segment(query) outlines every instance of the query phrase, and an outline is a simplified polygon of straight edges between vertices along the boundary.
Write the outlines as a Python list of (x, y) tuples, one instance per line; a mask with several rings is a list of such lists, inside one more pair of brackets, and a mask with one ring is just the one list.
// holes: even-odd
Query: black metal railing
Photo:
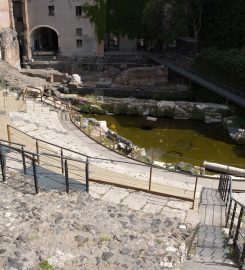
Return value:
[[(51, 149), (53, 149), (55, 153), (61, 156), (62, 172), (64, 175), (65, 171), (63, 159), (64, 153), (68, 155), (75, 154), (88, 163), (88, 159), (90, 163), (99, 162), (107, 162), (117, 164), (123, 164), (133, 165), (138, 168), (145, 167), (149, 167), (149, 184), (147, 188), (143, 188), (135, 186), (121, 185), (119, 186), (126, 188), (134, 188), (134, 189), (148, 192), (153, 193), (160, 195), (168, 196), (168, 193), (160, 193), (155, 191), (152, 187), (152, 182), (154, 170), (171, 172), (175, 174), (175, 171), (164, 168), (162, 168), (153, 164), (153, 157), (150, 163), (141, 161), (136, 159), (132, 158), (132, 162), (124, 160), (117, 160), (95, 157), (85, 155), (64, 147), (56, 145), (51, 143), (31, 136), (16, 128), (12, 126), (8, 125), (8, 141), (11, 142), (12, 140), (12, 134), (11, 130), (22, 133), (30, 138), (35, 141), (35, 150), (38, 155), (39, 150), (52, 151)], [(65, 102), (61, 100), (57, 97), (54, 97), (42, 92), (36, 88), (39, 93), (40, 100), (45, 103), (47, 103), (57, 109), (64, 110), (69, 112), (69, 116), (71, 120), (77, 115), (78, 107), (72, 106), (70, 102)], [(193, 188), (193, 194), (190, 199), (190, 196), (179, 196), (171, 194), (171, 196), (180, 199), (190, 201), (192, 202), (192, 208), (194, 208), (196, 198), (197, 186), (199, 178), (199, 175), (191, 175), (187, 173), (181, 172), (177, 172), (180, 174), (187, 175), (192, 178)], [(103, 183), (108, 181), (92, 178), (89, 180)], [(27, 98), (29, 90), (27, 86), (26, 93)], [(200, 176), (203, 178), (214, 178), (206, 176)], [(116, 183), (110, 182), (110, 184), (116, 185)], [(72, 121), (73, 123), (76, 121)]]
[[(134, 160), (128, 160), (112, 159), (90, 156), (84, 154), (50, 142), (43, 140), (37, 138), (29, 135), (17, 128), (7, 124), (7, 131), (9, 143), (11, 144), (16, 141), (19, 142), (24, 140), (28, 141), (31, 146), (28, 150), (33, 149), (37, 155), (37, 159), (40, 159), (39, 154), (45, 151), (45, 153), (49, 153), (49, 157), (58, 155), (60, 157), (61, 171), (63, 175), (65, 172), (65, 157), (69, 157), (75, 155), (75, 157), (89, 165), (94, 165), (97, 167), (97, 163), (111, 164), (118, 165), (122, 164), (130, 166), (132, 165), (135, 167), (135, 171), (141, 174), (142, 170), (146, 170), (149, 174), (148, 183), (147, 187), (142, 188), (136, 182), (134, 186), (130, 186), (122, 183), (120, 186), (124, 188), (133, 188), (133, 189), (147, 192), (152, 193), (159, 195), (168, 196), (168, 193), (159, 192), (158, 193), (154, 187), (155, 182), (153, 177), (157, 171), (166, 171), (166, 169), (156, 166), (152, 164), (148, 164)], [(192, 208), (194, 208), (196, 200), (197, 187), (199, 179), (199, 175), (192, 175), (181, 173), (181, 174), (189, 176), (191, 181), (193, 185), (193, 189), (189, 191), (192, 193), (191, 195), (186, 193), (181, 196), (180, 194), (171, 194), (171, 197), (176, 197), (176, 198), (192, 202)], [(91, 173), (90, 181), (99, 182), (103, 183), (107, 181), (108, 175), (102, 175), (97, 179), (95, 175), (96, 168), (94, 168), (93, 173)], [(115, 185), (115, 183), (111, 180), (109, 184)], [(170, 172), (174, 173), (174, 171), (168, 171)], [(207, 178), (212, 178), (210, 177), (204, 177)], [(20, 134), (21, 136), (17, 135)]]
[[(2, 182), (7, 183), (7, 170), (17, 171), (22, 173), (32, 179), (32, 184), (34, 187), (36, 195), (40, 192), (40, 188), (44, 190), (50, 189), (65, 190), (68, 194), (71, 190), (82, 189), (89, 193), (89, 164), (88, 159), (85, 161), (64, 156), (42, 152), (38, 153), (34, 153), (30, 151), (25, 150), (25, 146), (21, 144), (13, 142), (9, 143), (4, 140), (0, 140), (0, 161)], [(14, 166), (14, 162), (22, 164), (22, 168)], [(79, 171), (79, 173), (75, 172)]]
[(232, 185), (232, 177), (225, 175), (221, 175), (219, 182), (218, 190), (225, 205), (226, 224), (225, 225), (229, 230), (229, 236), (233, 241), (233, 252), (241, 268), (243, 267), (245, 258), (245, 205), (237, 200), (234, 196)]

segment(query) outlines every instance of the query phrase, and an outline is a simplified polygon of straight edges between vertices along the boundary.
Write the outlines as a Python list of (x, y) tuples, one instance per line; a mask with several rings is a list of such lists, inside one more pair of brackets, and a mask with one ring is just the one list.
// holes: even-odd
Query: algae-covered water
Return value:
[(199, 121), (185, 120), (176, 120), (164, 118), (159, 119), (155, 122), (147, 121), (145, 117), (135, 116), (126, 116), (122, 115), (118, 116), (96, 115), (95, 118), (99, 120), (106, 120), (109, 128), (115, 131), (122, 136), (132, 141), (134, 144), (144, 148), (149, 152), (154, 148), (154, 159), (170, 162), (184, 161), (189, 162), (195, 165), (201, 165), (204, 160), (225, 164), (233, 165), (245, 168), (245, 146), (235, 144), (230, 138), (228, 134), (221, 124), (205, 124)]

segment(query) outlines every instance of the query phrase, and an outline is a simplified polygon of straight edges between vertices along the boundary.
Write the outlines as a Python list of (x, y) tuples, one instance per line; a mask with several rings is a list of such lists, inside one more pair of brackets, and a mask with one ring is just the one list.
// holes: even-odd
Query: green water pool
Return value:
[(93, 117), (99, 120), (106, 120), (108, 127), (115, 131), (120, 135), (130, 140), (136, 145), (145, 148), (149, 154), (153, 148), (154, 152), (154, 159), (170, 162), (183, 161), (189, 162), (195, 165), (201, 165), (204, 160), (237, 166), (245, 168), (245, 145), (236, 145), (230, 138), (228, 134), (221, 124), (205, 124), (199, 121), (185, 120), (176, 120), (164, 118), (159, 119), (155, 122), (147, 121), (145, 117), (135, 116), (126, 116), (122, 115), (118, 116), (98, 115), (93, 115)]

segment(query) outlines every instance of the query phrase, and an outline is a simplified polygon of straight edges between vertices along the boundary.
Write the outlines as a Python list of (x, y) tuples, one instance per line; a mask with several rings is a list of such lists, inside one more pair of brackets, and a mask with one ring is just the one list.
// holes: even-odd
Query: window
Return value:
[(116, 34), (109, 33), (107, 37), (107, 44), (108, 48), (106, 49), (111, 50), (119, 50), (119, 35), (114, 35)]
[(54, 6), (48, 6), (49, 14), (49, 16), (54, 16)]
[(82, 28), (76, 28), (76, 36), (82, 36), (83, 35)]
[(76, 6), (76, 16), (81, 16), (82, 14), (82, 7), (80, 6)]
[(80, 39), (79, 39), (75, 42), (77, 43), (77, 47), (82, 47), (83, 41)]
[(146, 42), (144, 38), (138, 37), (137, 40), (137, 48), (138, 50), (145, 49), (146, 49)]

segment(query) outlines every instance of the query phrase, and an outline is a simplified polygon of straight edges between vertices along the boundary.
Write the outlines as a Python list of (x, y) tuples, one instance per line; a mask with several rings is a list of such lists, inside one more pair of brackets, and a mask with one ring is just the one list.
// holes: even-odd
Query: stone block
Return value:
[(126, 205), (130, 208), (136, 210), (138, 210), (143, 209), (143, 208), (145, 205), (147, 201), (146, 197), (144, 195), (131, 193), (132, 194), (130, 194), (126, 197), (122, 203), (122, 204)]
[(118, 204), (119, 203), (129, 194), (129, 192), (125, 190), (122, 189), (118, 189), (112, 188), (104, 194), (101, 198), (102, 200), (107, 201)]

